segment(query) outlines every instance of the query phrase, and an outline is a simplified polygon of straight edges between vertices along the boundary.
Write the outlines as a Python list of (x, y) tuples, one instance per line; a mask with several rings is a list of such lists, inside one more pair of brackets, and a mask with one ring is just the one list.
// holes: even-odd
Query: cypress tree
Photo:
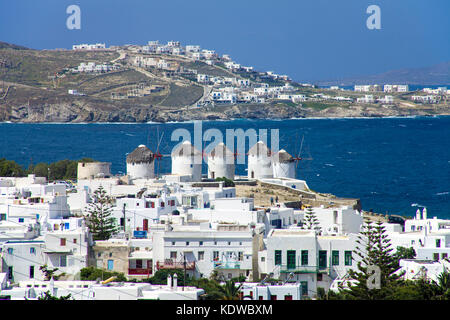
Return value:
[(320, 234), (321, 230), (318, 219), (317, 218), (313, 209), (309, 207), (309, 208), (306, 209), (303, 226), (303, 229), (308, 230), (313, 230), (317, 233), (315, 234)]
[[(348, 289), (341, 289), (344, 298), (351, 299), (376, 300), (390, 299), (398, 287), (402, 283), (401, 279), (402, 275), (398, 271), (400, 268), (399, 262), (396, 256), (390, 252), (392, 252), (390, 241), (381, 222), (374, 223), (367, 220), (363, 226), (357, 241), (357, 246), (353, 252), (361, 259), (357, 264), (357, 270), (350, 269), (348, 273), (351, 278), (358, 281), (355, 285), (350, 285)], [(372, 281), (375, 277), (379, 277), (379, 288), (372, 286)], [(373, 273), (373, 266), (378, 267), (380, 272)]]
[(112, 198), (108, 195), (101, 185), (93, 194), (93, 202), (89, 204), (87, 211), (87, 224), (93, 236), (93, 240), (108, 240), (112, 235), (118, 231), (118, 227), (116, 221), (116, 219), (112, 217)]

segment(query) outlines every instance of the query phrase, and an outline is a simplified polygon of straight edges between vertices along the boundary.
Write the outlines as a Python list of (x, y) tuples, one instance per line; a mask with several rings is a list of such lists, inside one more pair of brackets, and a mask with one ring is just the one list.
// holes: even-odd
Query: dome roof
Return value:
[(197, 149), (187, 140), (184, 141), (184, 142), (180, 144), (172, 150), (171, 156), (173, 157), (184, 156), (200, 156), (201, 152)]
[(233, 154), (226, 146), (222, 141), (221, 143), (220, 143), (214, 147), (208, 155), (210, 157), (220, 157), (218, 158), (232, 157), (233, 155)]
[(154, 159), (154, 153), (144, 145), (139, 145), (136, 149), (127, 156), (126, 161), (128, 163), (151, 163)]
[(284, 163), (288, 163), (293, 162), (295, 161), (293, 157), (287, 152), (283, 149), (281, 150), (273, 156), (275, 162)]
[(264, 156), (270, 156), (271, 151), (270, 150), (264, 142), (260, 141), (258, 141), (254, 146), (250, 148), (248, 153), (249, 155)]

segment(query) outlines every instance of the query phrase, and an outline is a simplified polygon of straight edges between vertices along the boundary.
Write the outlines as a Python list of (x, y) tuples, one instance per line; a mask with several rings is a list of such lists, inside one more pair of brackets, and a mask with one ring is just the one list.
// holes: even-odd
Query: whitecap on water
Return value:
[(450, 192), (439, 192), (441, 193), (436, 193), (437, 196), (446, 195), (450, 194)]

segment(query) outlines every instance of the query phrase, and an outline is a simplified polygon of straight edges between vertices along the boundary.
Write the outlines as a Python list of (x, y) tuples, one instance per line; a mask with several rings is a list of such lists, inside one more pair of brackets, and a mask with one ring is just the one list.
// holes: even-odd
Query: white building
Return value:
[(295, 179), (296, 173), (296, 163), (294, 158), (288, 153), (283, 149), (273, 155), (272, 158), (273, 178), (290, 178)]
[(271, 152), (264, 142), (260, 141), (253, 146), (249, 149), (248, 154), (248, 179), (260, 179), (269, 178), (273, 177), (272, 161), (272, 157)]
[(193, 146), (190, 142), (186, 140), (173, 149), (171, 154), (172, 162), (172, 174), (182, 176), (189, 176), (191, 179), (191, 181), (201, 181), (202, 167), (202, 153)]
[(234, 180), (235, 168), (234, 159), (234, 155), (226, 146), (222, 141), (207, 155), (208, 173), (208, 178), (213, 179), (223, 177)]
[(155, 177), (154, 170), (155, 154), (154, 156), (153, 152), (144, 145), (139, 145), (134, 151), (127, 155), (126, 159), (127, 175), (129, 175), (131, 179), (151, 179)]

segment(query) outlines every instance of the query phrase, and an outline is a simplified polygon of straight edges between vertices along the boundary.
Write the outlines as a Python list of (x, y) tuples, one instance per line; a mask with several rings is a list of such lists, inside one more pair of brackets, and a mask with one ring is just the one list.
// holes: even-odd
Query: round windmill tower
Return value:
[(273, 155), (272, 163), (273, 167), (273, 178), (288, 178), (295, 179), (296, 173), (296, 162), (294, 158), (287, 152), (283, 149)]
[(208, 173), (208, 178), (213, 179), (224, 177), (228, 179), (234, 180), (235, 172), (234, 155), (226, 146), (222, 141), (207, 155)]
[(273, 176), (272, 164), (271, 151), (263, 141), (259, 141), (249, 150), (248, 155), (248, 179), (255, 179), (272, 178)]
[(202, 153), (197, 149), (188, 141), (186, 140), (173, 149), (171, 154), (172, 164), (172, 174), (181, 175), (189, 175), (192, 177), (192, 181), (201, 181), (202, 171)]
[(151, 150), (144, 145), (139, 145), (134, 151), (129, 154), (126, 159), (127, 167), (127, 175), (129, 175), (131, 179), (151, 179), (155, 177), (154, 170), (154, 162), (155, 156)]

